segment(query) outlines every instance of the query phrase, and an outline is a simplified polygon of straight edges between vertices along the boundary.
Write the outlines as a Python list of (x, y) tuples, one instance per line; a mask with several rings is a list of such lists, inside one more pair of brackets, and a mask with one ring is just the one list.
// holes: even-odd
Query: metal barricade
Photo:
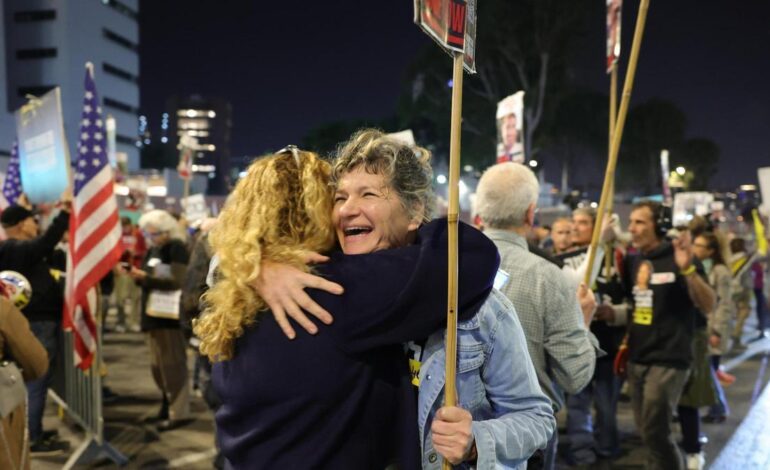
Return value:
[(129, 459), (107, 442), (104, 438), (104, 423), (102, 403), (102, 378), (100, 373), (102, 344), (101, 325), (97, 323), (97, 349), (90, 369), (84, 371), (74, 365), (73, 333), (69, 331), (63, 332), (62, 352), (63, 356), (64, 384), (64, 397), (60, 397), (55, 391), (49, 390), (50, 395), (85, 432), (85, 438), (65, 464), (63, 469), (68, 470), (76, 465), (94, 461), (104, 458), (108, 458), (118, 465), (125, 465)]

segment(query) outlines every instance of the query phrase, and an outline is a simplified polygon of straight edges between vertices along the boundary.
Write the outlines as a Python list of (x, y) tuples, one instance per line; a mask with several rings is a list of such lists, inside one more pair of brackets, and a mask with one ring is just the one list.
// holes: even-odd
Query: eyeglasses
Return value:
[(298, 168), (300, 165), (300, 158), (299, 154), (300, 150), (296, 145), (291, 144), (276, 152), (276, 155), (287, 153), (292, 153)]
[(150, 232), (145, 230), (143, 233), (146, 238), (150, 238), (153, 239), (167, 233), (168, 232), (163, 231), (155, 232)]

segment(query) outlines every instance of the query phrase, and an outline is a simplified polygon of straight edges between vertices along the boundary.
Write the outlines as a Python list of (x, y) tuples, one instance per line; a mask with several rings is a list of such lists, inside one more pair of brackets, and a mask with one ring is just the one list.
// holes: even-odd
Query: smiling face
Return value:
[(422, 217), (410, 216), (398, 195), (382, 175), (368, 173), (360, 165), (339, 178), (334, 198), (334, 206), (332, 214), (332, 220), (342, 249), (345, 254), (363, 254), (385, 249), (407, 245), (413, 239)]

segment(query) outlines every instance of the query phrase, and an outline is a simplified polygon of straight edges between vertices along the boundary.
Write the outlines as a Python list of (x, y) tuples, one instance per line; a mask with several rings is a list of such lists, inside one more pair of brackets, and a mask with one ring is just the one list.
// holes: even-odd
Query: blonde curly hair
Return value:
[(258, 312), (267, 306), (250, 285), (259, 276), (262, 259), (290, 264), (307, 271), (302, 254), (307, 250), (321, 252), (328, 251), (334, 245), (335, 235), (330, 216), (333, 204), (330, 182), (331, 166), (313, 153), (292, 149), (254, 161), (248, 169), (246, 176), (241, 179), (228, 199), (209, 238), (212, 248), (219, 258), (219, 280), (202, 298), (208, 307), (194, 327), (194, 332), (201, 341), (200, 352), (216, 362), (233, 358), (235, 340), (243, 334), (245, 327), (254, 323)]

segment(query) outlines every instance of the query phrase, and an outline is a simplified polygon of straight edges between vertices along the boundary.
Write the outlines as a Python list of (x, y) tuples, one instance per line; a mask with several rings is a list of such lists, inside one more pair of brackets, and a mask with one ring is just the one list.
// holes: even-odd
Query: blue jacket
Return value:
[[(538, 449), (544, 448), (555, 430), (556, 423), (550, 401), (542, 391), (529, 355), (523, 332), (513, 306), (505, 296), (495, 289), (490, 294), (478, 313), (468, 321), (458, 323), (458, 339), (457, 387), (459, 406), (471, 412), (473, 419), (472, 429), (478, 453), (476, 469), (526, 468), (526, 460)], [(442, 458), (432, 447), (430, 424), (436, 411), (442, 406), (445, 380), (445, 351), (444, 346), (445, 330), (432, 335), (426, 343), (419, 375), (420, 381), (418, 408), (419, 431), (421, 437), (423, 470), (441, 468)]]

